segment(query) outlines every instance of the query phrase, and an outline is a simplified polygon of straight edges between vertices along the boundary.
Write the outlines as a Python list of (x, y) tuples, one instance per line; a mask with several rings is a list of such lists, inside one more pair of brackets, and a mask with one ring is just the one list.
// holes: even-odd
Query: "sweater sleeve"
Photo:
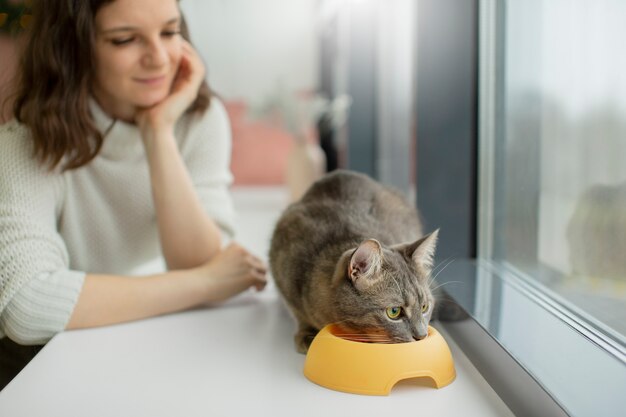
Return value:
[(64, 242), (57, 230), (57, 214), (63, 191), (63, 177), (59, 174), (49, 173), (33, 158), (27, 129), (16, 122), (10, 122), (0, 127), (0, 337), (8, 336), (19, 344), (39, 344), (45, 342), (64, 329), (72, 313), (84, 281), (85, 273), (70, 270), (68, 252)]
[(231, 151), (231, 133), (229, 120), (224, 106), (216, 97), (212, 97), (209, 109), (202, 115), (192, 119), (188, 131), (181, 144), (181, 152), (201, 202), (206, 212), (218, 225), (227, 236), (232, 238), (235, 231), (234, 223), (235, 215), (229, 187), (233, 179), (230, 169)]

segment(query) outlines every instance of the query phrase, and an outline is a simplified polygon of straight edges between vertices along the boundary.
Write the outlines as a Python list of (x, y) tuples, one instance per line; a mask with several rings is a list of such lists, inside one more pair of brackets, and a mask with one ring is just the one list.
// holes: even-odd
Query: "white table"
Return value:
[[(66, 332), (56, 336), (0, 394), (0, 417), (60, 416), (67, 417), (101, 416), (132, 417), (249, 415), (266, 416), (379, 416), (383, 415), (478, 416), (507, 416), (511, 413), (449, 337), (442, 331), (449, 343), (456, 363), (457, 379), (450, 385), (439, 390), (412, 381), (399, 383), (388, 397), (363, 396), (336, 392), (313, 384), (302, 375), (304, 356), (296, 353), (293, 344), (294, 323), (279, 298), (275, 286), (271, 285), (261, 294), (247, 293), (218, 308), (198, 310), (131, 323), (95, 329)], [(262, 226), (254, 228), (259, 246), (267, 250), (267, 237), (277, 213), (276, 208), (253, 204), (246, 221)], [(243, 243), (255, 244), (249, 234)], [(248, 195), (235, 201), (249, 202)], [(240, 211), (246, 213), (246, 204)]]

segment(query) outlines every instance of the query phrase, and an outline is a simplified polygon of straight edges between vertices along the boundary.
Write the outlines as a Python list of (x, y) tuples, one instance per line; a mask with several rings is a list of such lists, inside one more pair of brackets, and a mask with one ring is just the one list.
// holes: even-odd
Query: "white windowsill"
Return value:
[[(246, 294), (220, 308), (199, 310), (116, 326), (63, 333), (53, 339), (0, 395), (0, 415), (22, 416), (39, 415), (77, 416), (90, 415), (106, 416), (237, 415), (297, 415), (301, 416), (334, 415), (372, 415), (391, 414), (453, 416), (513, 416), (511, 412), (442, 327), (435, 323), (448, 342), (455, 361), (457, 377), (453, 384), (438, 390), (408, 381), (399, 383), (388, 397), (372, 397), (339, 393), (312, 384), (302, 374), (304, 357), (293, 350), (292, 335), (295, 325), (280, 302), (275, 287), (270, 286), (263, 294)], [(240, 219), (239, 242), (266, 259), (273, 225), (286, 203), (286, 191), (281, 188), (235, 188), (233, 192)]]

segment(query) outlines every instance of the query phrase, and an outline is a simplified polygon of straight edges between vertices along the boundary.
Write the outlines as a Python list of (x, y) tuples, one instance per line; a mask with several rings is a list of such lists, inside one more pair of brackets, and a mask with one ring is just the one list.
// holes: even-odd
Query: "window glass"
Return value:
[(545, 289), (563, 305), (621, 346), (626, 346), (626, 76), (626, 56), (623, 52), (623, 41), (626, 37), (626, 2), (619, 0), (553, 0), (549, 1), (520, 0), (506, 2), (502, 30), (503, 48), (498, 69), (502, 71), (499, 93), (504, 112), (495, 139), (492, 260), (519, 274), (526, 276)]

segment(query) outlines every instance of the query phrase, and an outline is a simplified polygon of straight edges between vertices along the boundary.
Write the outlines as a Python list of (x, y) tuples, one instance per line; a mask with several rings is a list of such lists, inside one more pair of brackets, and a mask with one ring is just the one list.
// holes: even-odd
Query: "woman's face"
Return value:
[(181, 17), (176, 0), (116, 0), (101, 7), (95, 17), (96, 38), (94, 47), (96, 64), (93, 91), (96, 99), (105, 112), (114, 117), (132, 122), (138, 109), (153, 106), (167, 97), (179, 65), (182, 53), (182, 38), (180, 34)]

